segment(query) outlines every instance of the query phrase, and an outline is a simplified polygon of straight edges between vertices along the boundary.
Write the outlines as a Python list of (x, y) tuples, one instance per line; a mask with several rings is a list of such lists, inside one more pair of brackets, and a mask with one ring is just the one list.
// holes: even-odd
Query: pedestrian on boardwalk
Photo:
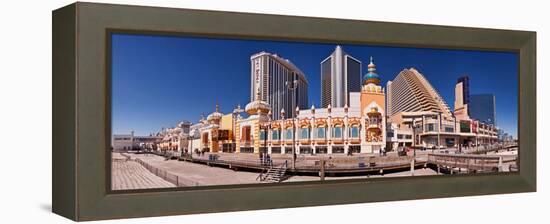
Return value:
[(260, 165), (264, 166), (262, 165), (264, 165), (263, 154), (261, 151), (259, 154)]

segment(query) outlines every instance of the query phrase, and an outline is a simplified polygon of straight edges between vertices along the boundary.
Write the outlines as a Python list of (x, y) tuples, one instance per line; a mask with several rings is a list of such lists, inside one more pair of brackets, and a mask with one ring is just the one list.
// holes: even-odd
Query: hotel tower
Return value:
[(337, 46), (333, 52), (333, 53), (321, 62), (321, 107), (326, 108), (329, 104), (333, 107), (343, 107), (350, 104), (350, 92), (361, 92), (361, 62), (345, 52), (343, 50), (341, 46)]
[(420, 72), (413, 68), (405, 69), (400, 72), (393, 81), (388, 81), (386, 89), (387, 91), (387, 105), (388, 115), (392, 116), (400, 112), (417, 112), (426, 111), (440, 113), (444, 119), (452, 120), (452, 112), (444, 100), (437, 91)]
[[(280, 115), (279, 111), (284, 110), (289, 112), (288, 116), (294, 117), (294, 112), (296, 107), (303, 108), (308, 108), (308, 83), (303, 72), (290, 61), (277, 55), (266, 52), (261, 52), (251, 56), (251, 81), (250, 98), (251, 102), (261, 100), (269, 104), (272, 112), (271, 119), (280, 119)], [(293, 83), (295, 79), (297, 83), (294, 90), (289, 89), (286, 82)], [(297, 98), (292, 99), (293, 95)], [(296, 91), (294, 95), (292, 91)], [(259, 95), (257, 92), (259, 88)]]

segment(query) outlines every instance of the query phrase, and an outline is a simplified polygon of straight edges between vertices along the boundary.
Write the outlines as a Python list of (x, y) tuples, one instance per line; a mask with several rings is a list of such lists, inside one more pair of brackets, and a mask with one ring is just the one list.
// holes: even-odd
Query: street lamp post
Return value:
[(437, 147), (438, 151), (440, 148), (441, 138), (440, 140), (441, 126), (442, 126), (441, 123), (442, 125), (441, 118), (441, 112), (438, 112), (438, 130)]
[(413, 145), (412, 143), (413, 149), (413, 156), (415, 159), (416, 155), (416, 130), (415, 119), (413, 116), (412, 121), (413, 137)]
[[(293, 155), (293, 160), (292, 169), (295, 170), (296, 166), (296, 157), (297, 157), (296, 153), (296, 149), (295, 144), (296, 146), (295, 139), (296, 132), (295, 119), (295, 112), (292, 113), (292, 116), (293, 132), (292, 135), (293, 139), (292, 143)], [(296, 108), (296, 102), (295, 91), (298, 85), (298, 81), (297, 80), (293, 80), (293, 82), (286, 81), (285, 83), (287, 87), (292, 93), (292, 111), (294, 111), (294, 108)]]

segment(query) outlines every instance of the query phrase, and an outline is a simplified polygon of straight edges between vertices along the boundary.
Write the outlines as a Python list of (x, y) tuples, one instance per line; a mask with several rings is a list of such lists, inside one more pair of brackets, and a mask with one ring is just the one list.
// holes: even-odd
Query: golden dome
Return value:
[(381, 114), (376, 107), (372, 107), (370, 111), (367, 113), (369, 117), (372, 116), (377, 116), (381, 115)]

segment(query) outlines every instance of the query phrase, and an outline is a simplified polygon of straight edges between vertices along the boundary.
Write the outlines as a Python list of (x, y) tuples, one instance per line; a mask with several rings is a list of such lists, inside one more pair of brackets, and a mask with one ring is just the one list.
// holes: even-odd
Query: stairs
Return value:
[(284, 180), (287, 168), (287, 167), (286, 163), (282, 165), (277, 167), (272, 167), (264, 174), (260, 177), (260, 181), (272, 183), (278, 183), (283, 181)]

